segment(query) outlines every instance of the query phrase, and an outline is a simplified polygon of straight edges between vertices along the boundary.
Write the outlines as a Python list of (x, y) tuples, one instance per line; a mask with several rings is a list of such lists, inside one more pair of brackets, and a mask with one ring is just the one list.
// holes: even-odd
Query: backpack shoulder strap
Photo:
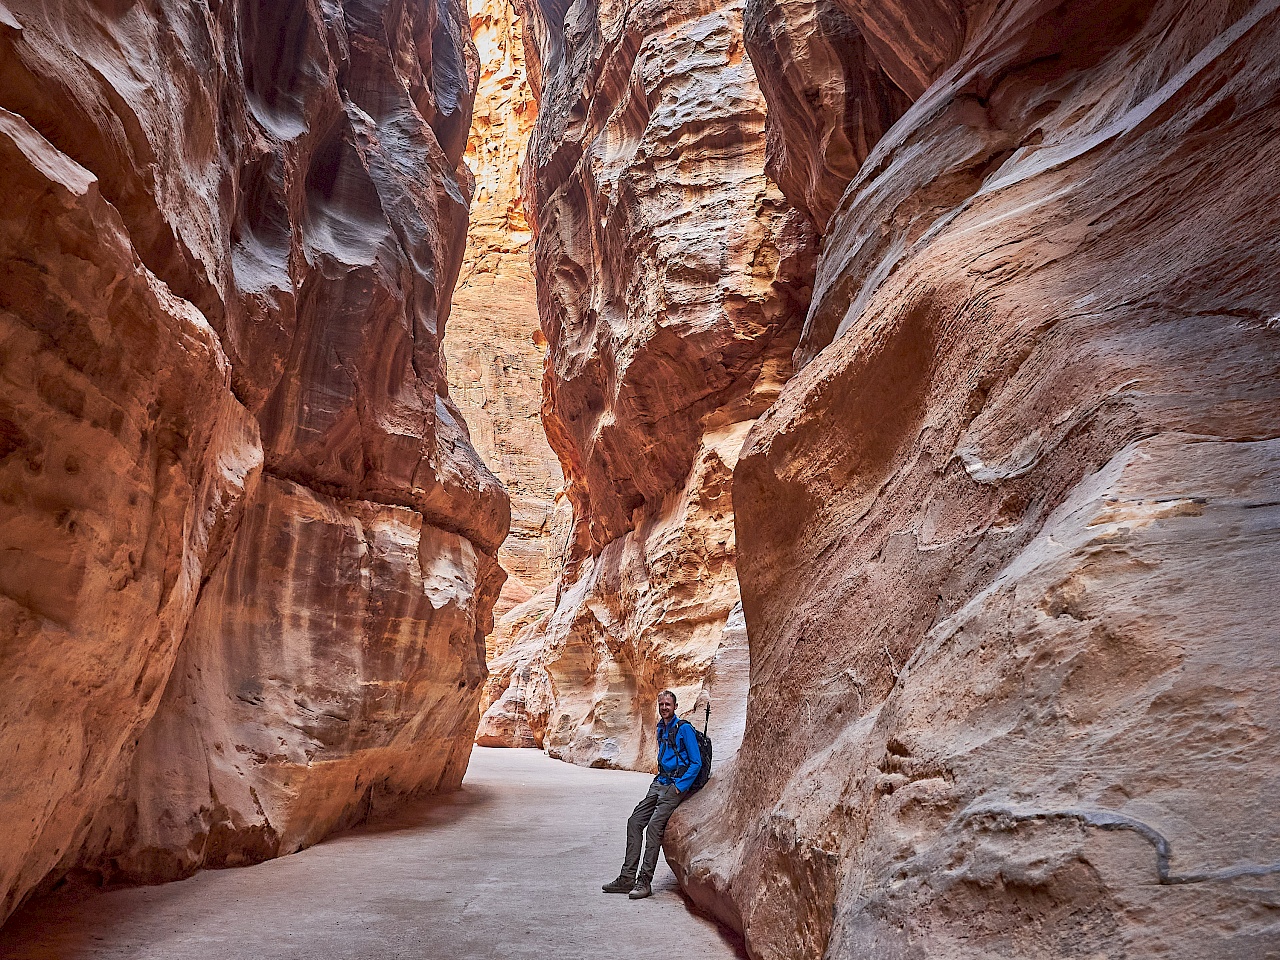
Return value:
[(679, 763), (680, 755), (678, 736), (680, 724), (686, 721), (678, 719), (676, 723), (670, 725), (663, 740), (669, 748), (677, 754), (677, 770), (669, 773), (661, 764), (661, 747), (659, 747), (659, 769), (661, 774), (665, 776), (676, 777), (682, 774), (683, 770)]
[(679, 735), (683, 726), (691, 726), (687, 720), (680, 718), (672, 727), (669, 733), (669, 741), (672, 748), (686, 761), (681, 767), (681, 773), (691, 765), (692, 758), (688, 754), (688, 750), (684, 748)]

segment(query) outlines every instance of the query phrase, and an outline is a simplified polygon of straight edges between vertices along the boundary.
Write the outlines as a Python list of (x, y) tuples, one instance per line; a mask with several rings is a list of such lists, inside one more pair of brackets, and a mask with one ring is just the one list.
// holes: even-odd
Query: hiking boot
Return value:
[(618, 878), (602, 886), (603, 892), (611, 894), (620, 894), (629, 893), (635, 885), (635, 880), (621, 875)]
[(652, 892), (650, 883), (642, 880), (638, 880), (628, 894), (629, 899), (636, 900), (646, 898), (651, 896)]

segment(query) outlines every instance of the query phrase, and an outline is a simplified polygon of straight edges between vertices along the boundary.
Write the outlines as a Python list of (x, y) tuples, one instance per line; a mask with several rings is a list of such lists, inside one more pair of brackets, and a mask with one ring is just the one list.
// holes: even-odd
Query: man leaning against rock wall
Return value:
[[(688, 795), (701, 770), (703, 761), (693, 726), (676, 717), (677, 697), (671, 690), (664, 690), (657, 696), (657, 707), (660, 718), (657, 727), (658, 759), (659, 772), (652, 782), (646, 795), (635, 807), (628, 821), (626, 853), (620, 876), (601, 887), (605, 893), (628, 893), (630, 900), (651, 897), (651, 886), (666, 825), (673, 812)], [(641, 858), (642, 838), (644, 845)]]

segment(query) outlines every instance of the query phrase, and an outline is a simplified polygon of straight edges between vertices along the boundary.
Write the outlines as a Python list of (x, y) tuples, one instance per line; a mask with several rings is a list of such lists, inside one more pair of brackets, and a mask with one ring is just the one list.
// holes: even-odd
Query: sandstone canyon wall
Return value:
[(473, 0), (471, 27), (481, 61), (473, 120), (465, 159), (476, 181), (463, 268), (454, 294), (446, 343), (450, 395), (465, 417), (475, 449), (506, 486), (512, 501), (511, 532), (497, 554), (508, 576), (496, 606), (498, 647), (510, 630), (504, 615), (548, 586), (557, 575), (570, 511), (560, 489), (563, 481), (558, 459), (548, 444), (539, 414), (546, 340), (539, 329), (534, 281), (529, 262), (531, 232), (523, 209), (519, 172), (520, 160), (538, 113), (525, 70), (521, 20), (507, 0)]
[(0, 242), (4, 276), (0, 286), (0, 697), (0, 920), (45, 877), (76, 868), (150, 881), (291, 851), (401, 795), (458, 784), (465, 767), (484, 670), (483, 646), (502, 576), (494, 556), (508, 525), (507, 497), (474, 454), (445, 386), (439, 347), (463, 250), (471, 178), (461, 163), (478, 69), (464, 9), (449, 0), (104, 4), (6, 1), (0, 6)]
[(1280, 836), (1273, 814), (1280, 759), (1280, 607), (1272, 583), (1280, 561), (1280, 205), (1275, 178), (1280, 117), (1280, 5), (1273, 2), (858, 0), (750, 0), (746, 34), (769, 106), (770, 171), (823, 235), (795, 376), (752, 430), (734, 472), (738, 567), (751, 648), (751, 696), (744, 744), (731, 769), (679, 811), (668, 833), (668, 855), (693, 899), (743, 931), (752, 958), (1265, 957), (1280, 943)]
[[(531, 614), (506, 654), (491, 662), (490, 696), (497, 698), (480, 724), (480, 743), (541, 743), (555, 756), (585, 764), (650, 768), (653, 700), (662, 687), (676, 688), (686, 709), (704, 693), (737, 596), (731, 479), (743, 438), (787, 377), (812, 261), (811, 232), (764, 176), (764, 101), (742, 47), (742, 3), (640, 0), (615, 4), (520, 4), (539, 113), (522, 171), (534, 231), (539, 313), (549, 348), (543, 403), (543, 422), (563, 467), (573, 524), (555, 597)], [(746, 689), (724, 696), (725, 709), (740, 718)]]

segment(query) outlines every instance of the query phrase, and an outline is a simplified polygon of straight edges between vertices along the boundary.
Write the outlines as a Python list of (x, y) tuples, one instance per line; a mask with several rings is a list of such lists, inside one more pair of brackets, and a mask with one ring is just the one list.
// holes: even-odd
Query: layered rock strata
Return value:
[(548, 445), (539, 414), (545, 341), (538, 333), (535, 287), (526, 258), (520, 255), (498, 258), (492, 270), (464, 273), (454, 298), (446, 349), (450, 395), (465, 420), (473, 447), (504, 484), (511, 499), (511, 532), (498, 551), (498, 560), (508, 575), (494, 610), (499, 619), (552, 582), (558, 573), (570, 519), (559, 460)]
[[(732, 768), (672, 820), (667, 853), (693, 899), (743, 931), (751, 957), (1263, 957), (1279, 937), (1280, 841), (1269, 814), (1280, 757), (1280, 608), (1267, 584), (1279, 560), (1280, 283), (1270, 265), (1280, 247), (1275, 182), (1280, 13), (1275, 3), (931, 3), (754, 1), (747, 14), (751, 51), (770, 102), (771, 159), (788, 194), (823, 230), (822, 251), (794, 377), (748, 438), (734, 476), (739, 574), (751, 646), (751, 697), (743, 746)], [(905, 98), (912, 102), (863, 159), (853, 146), (833, 165), (826, 144), (854, 142), (891, 118)], [(805, 90), (821, 91), (803, 118), (786, 107)], [(830, 37), (859, 36), (835, 57)]]
[(486, 641), (489, 673), (481, 700), (482, 714), (476, 731), (476, 743), (482, 746), (518, 748), (540, 748), (545, 744), (547, 725), (556, 706), (556, 691), (545, 662), (545, 618), (555, 609), (557, 590), (552, 584), (496, 619), (494, 631)]
[(0, 526), (5, 532), (0, 574), (0, 753), (8, 771), (0, 802), (0, 918), (43, 879), (78, 866), (111, 877), (154, 880), (289, 852), (397, 797), (459, 783), (471, 741), (491, 608), (503, 578), (494, 555), (507, 530), (507, 497), (473, 452), (445, 387), (439, 346), (462, 254), (471, 179), (461, 163), (478, 65), (461, 6), (397, 2), (54, 5), (7, 0), (0, 10), (0, 174), (7, 203), (0, 227), (6, 280), (0, 286)]
[(522, 172), (534, 233), (540, 319), (549, 344), (542, 419), (563, 469), (574, 521), (554, 609), (517, 639), (514, 655), (495, 660), (490, 694), (499, 697), (481, 724), (481, 738), (514, 729), (542, 744), (555, 756), (586, 764), (646, 768), (652, 763), (651, 720), (655, 693), (672, 686), (687, 707), (702, 696), (731, 611), (737, 602), (731, 476), (745, 434), (788, 376), (813, 236), (764, 177), (764, 101), (742, 49), (741, 4), (631, 2), (611, 7), (583, 5), (566, 14), (535, 4), (521, 4), (540, 113)]
[(85, 819), (102, 804), (117, 767), (156, 710), (204, 577), (230, 545), (241, 503), (259, 476), (263, 457), (256, 422), (230, 392), (230, 368), (217, 336), (199, 310), (177, 296), (139, 259), (120, 211), (105, 198), (99, 180), (16, 113), (0, 109), (0, 187), (9, 205), (0, 225), (4, 277), (0, 285), (0, 527), (0, 759), (6, 772), (0, 792), (0, 922), (57, 863), (77, 849)]

